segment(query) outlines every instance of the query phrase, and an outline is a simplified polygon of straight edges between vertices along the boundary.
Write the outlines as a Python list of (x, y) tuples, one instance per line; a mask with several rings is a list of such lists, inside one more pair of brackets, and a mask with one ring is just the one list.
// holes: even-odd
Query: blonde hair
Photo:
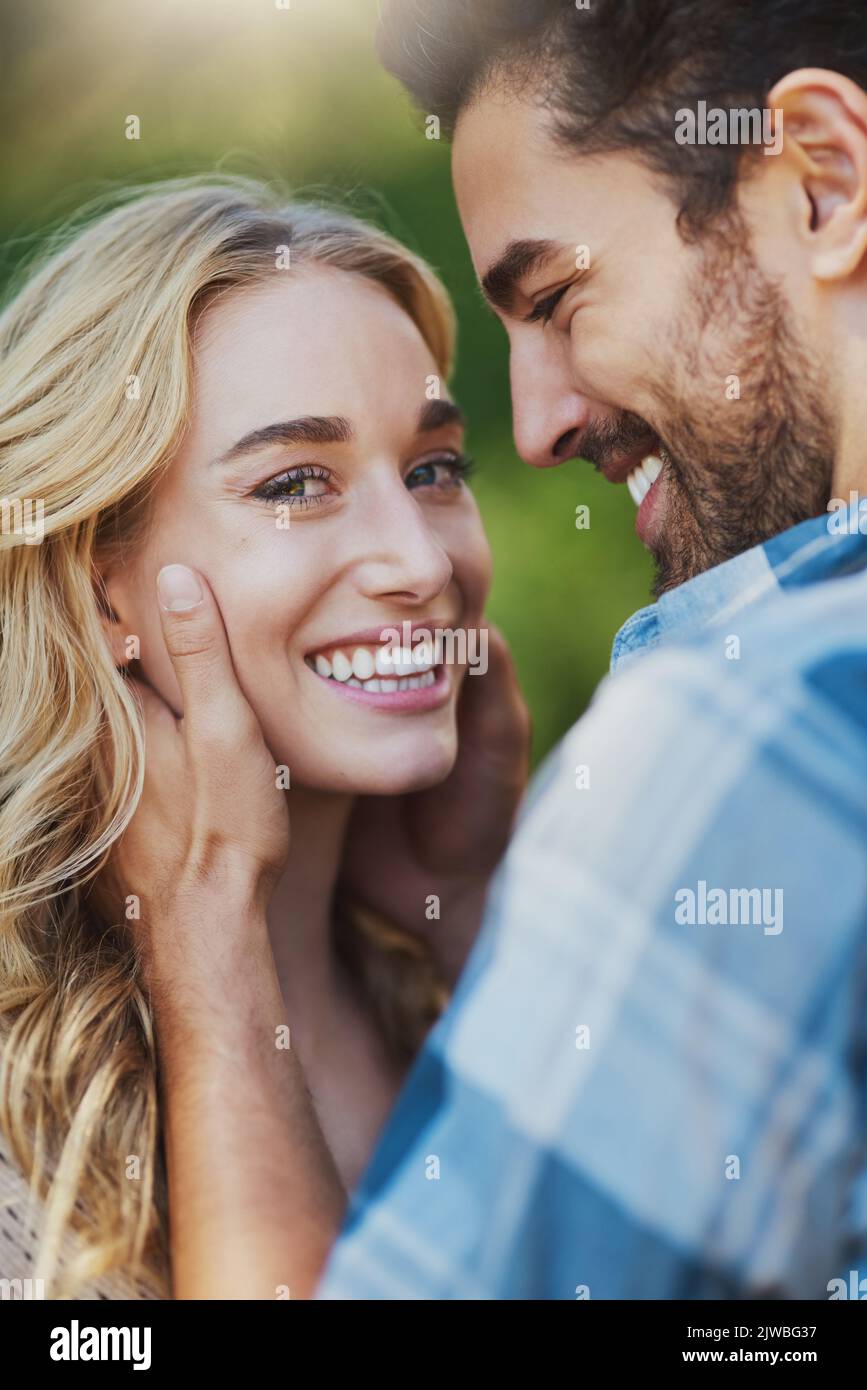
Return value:
[[(123, 1267), (170, 1297), (165, 1185), (152, 1017), (135, 952), (122, 926), (105, 924), (88, 903), (88, 890), (136, 809), (143, 781), (143, 742), (134, 698), (111, 658), (100, 621), (96, 561), (117, 546), (132, 545), (146, 519), (148, 497), (176, 451), (190, 413), (192, 336), (197, 315), (217, 292), (262, 281), (274, 273), (281, 247), (290, 249), (292, 263), (314, 260), (368, 278), (388, 290), (417, 325), (444, 377), (450, 372), (455, 324), (447, 293), (427, 265), (391, 237), (342, 211), (286, 200), (285, 194), (245, 177), (207, 176), (125, 190), (118, 205), (55, 237), (0, 315), (0, 499), (31, 499), (44, 507), (42, 543), (0, 534), (0, 1086), (0, 1127), (42, 1207), (45, 1220), (36, 1265), (52, 1296), (67, 1297), (92, 1277)], [(442, 1005), (442, 996), (422, 952), (398, 932), (379, 929), (369, 913), (341, 911), (343, 946), (367, 988), (392, 1048), (409, 1055)], [(140, 1181), (128, 1181), (123, 1166), (132, 1154), (141, 1158)]]

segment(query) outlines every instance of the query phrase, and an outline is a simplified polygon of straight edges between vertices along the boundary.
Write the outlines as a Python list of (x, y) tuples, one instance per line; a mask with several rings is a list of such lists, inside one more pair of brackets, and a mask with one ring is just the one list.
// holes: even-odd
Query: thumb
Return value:
[(185, 721), (193, 715), (209, 717), (222, 723), (233, 716), (243, 718), (249, 709), (236, 679), (222, 616), (210, 586), (199, 572), (180, 564), (170, 564), (160, 569), (157, 579), (160, 617), (164, 640), (181, 690)]

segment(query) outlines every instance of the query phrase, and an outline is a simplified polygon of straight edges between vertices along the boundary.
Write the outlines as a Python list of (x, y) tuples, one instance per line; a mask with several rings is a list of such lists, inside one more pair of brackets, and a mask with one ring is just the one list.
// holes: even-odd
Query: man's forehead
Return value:
[[(553, 268), (559, 273), (560, 262), (574, 260), (579, 266), (598, 259), (605, 246), (633, 244), (646, 217), (671, 221), (676, 210), (664, 190), (654, 185), (653, 174), (629, 151), (582, 154), (540, 136), (541, 115), (528, 111), (526, 102), (492, 101), (468, 108), (456, 126), (452, 157), (455, 196), (475, 270), (488, 301), (499, 311), (520, 280)], [(506, 119), (536, 121), (527, 140), (509, 150), (507, 140), (495, 138), (495, 118), (501, 111)]]
[(504, 188), (536, 183), (548, 161), (556, 160), (556, 149), (547, 133), (542, 115), (527, 102), (492, 93), (475, 99), (461, 112), (457, 120), (452, 143), (452, 172), (458, 198), (477, 202), (502, 195)]
[(505, 290), (521, 276), (541, 269), (546, 259), (559, 255), (576, 241), (580, 209), (570, 188), (569, 166), (573, 161), (542, 132), (543, 117), (525, 101), (492, 95), (470, 105), (457, 121), (452, 150), (452, 173), (457, 204), (478, 277), (490, 302), (499, 306)]

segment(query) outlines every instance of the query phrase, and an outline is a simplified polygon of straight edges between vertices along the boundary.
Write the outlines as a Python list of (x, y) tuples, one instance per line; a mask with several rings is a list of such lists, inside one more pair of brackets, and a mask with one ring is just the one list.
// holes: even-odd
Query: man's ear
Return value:
[(798, 234), (809, 243), (812, 275), (823, 282), (843, 279), (859, 270), (867, 249), (867, 95), (856, 83), (834, 71), (808, 67), (787, 74), (768, 94), (768, 107), (783, 114), (783, 158), (793, 161), (801, 192)]

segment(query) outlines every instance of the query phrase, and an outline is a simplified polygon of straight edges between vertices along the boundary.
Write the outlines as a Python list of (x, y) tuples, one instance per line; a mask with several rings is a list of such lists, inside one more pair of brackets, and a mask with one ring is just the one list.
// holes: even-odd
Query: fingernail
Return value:
[(170, 564), (160, 570), (157, 577), (157, 585), (160, 604), (165, 611), (174, 612), (189, 610), (201, 603), (203, 596), (202, 588), (195, 573), (185, 566), (178, 564)]

